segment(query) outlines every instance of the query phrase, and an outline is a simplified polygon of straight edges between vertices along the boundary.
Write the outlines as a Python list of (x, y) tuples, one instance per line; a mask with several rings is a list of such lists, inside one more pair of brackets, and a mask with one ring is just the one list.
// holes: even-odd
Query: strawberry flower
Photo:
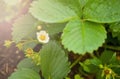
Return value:
[(35, 33), (37, 34), (37, 38), (39, 42), (44, 43), (48, 43), (50, 38), (49, 37), (48, 33), (46, 31), (42, 30), (42, 31)]

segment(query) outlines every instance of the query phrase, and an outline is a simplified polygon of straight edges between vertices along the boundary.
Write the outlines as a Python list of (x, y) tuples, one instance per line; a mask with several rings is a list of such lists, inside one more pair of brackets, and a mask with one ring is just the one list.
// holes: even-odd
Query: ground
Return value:
[(7, 47), (3, 46), (4, 42), (4, 40), (8, 40), (11, 39), (11, 30), (12, 32), (11, 27), (12, 27), (9, 23), (3, 22), (1, 23), (0, 24), (0, 79), (8, 79), (8, 78), (11, 74), (12, 72), (16, 70), (16, 66), (19, 62), (20, 60), (24, 58), (23, 52), (21, 51), (17, 51), (19, 50), (15, 47), (14, 43), (10, 48), (5, 48)]

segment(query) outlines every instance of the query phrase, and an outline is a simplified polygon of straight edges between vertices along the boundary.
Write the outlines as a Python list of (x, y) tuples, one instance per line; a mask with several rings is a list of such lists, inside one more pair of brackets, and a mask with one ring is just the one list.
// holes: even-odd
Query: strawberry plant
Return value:
[[(118, 0), (33, 0), (31, 3), (27, 13), (16, 19), (14, 23), (13, 24), (12, 41), (7, 41), (5, 45), (7, 46), (11, 44), (12, 42), (16, 43), (16, 48), (17, 46), (20, 50), (24, 51), (26, 58), (19, 63), (17, 67), (17, 71), (12, 74), (8, 79), (64, 79), (100, 79), (118, 79), (120, 78), (120, 74), (119, 70), (120, 66), (120, 26), (120, 5), (119, 7), (120, 1)], [(37, 45), (38, 49), (36, 50), (35, 48)]]

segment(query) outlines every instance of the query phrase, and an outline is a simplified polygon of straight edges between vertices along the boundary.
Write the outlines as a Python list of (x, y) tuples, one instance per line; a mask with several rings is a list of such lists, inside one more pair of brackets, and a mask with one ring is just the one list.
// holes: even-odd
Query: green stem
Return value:
[(80, 68), (79, 72), (80, 70), (80, 73), (87, 77), (89, 77), (89, 75), (82, 70)]
[(120, 51), (120, 46), (113, 46), (105, 45), (103, 46), (107, 49), (110, 49), (118, 51)]
[(108, 67), (113, 67), (120, 68), (120, 65), (108, 65)]
[(79, 56), (78, 60), (77, 58), (76, 60), (77, 61), (75, 61), (71, 64), (70, 68), (74, 67), (80, 60), (82, 57), (83, 56)]

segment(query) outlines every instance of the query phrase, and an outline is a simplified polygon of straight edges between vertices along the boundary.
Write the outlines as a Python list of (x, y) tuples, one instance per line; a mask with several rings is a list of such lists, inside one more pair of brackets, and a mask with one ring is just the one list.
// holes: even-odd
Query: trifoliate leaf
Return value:
[(67, 56), (66, 56), (64, 51), (62, 50), (61, 46), (60, 46), (55, 42), (51, 41), (53, 42), (47, 43), (49, 44), (44, 45), (40, 52), (41, 56), (41, 70), (44, 78), (47, 79), (62, 79), (67, 76), (68, 73), (70, 69), (69, 66), (69, 64)]
[(79, 2), (78, 0), (72, 1), (74, 0), (38, 0), (33, 2), (31, 7), (30, 10), (31, 14), (36, 18), (41, 21), (44, 21), (50, 23), (65, 22), (71, 20), (71, 19), (76, 17), (79, 16), (80, 16), (81, 10), (80, 8), (79, 10)]
[(37, 73), (31, 69), (23, 68), (25, 69), (20, 69), (13, 73), (8, 79), (41, 79), (38, 73)]
[(84, 10), (84, 19), (85, 19), (96, 22), (101, 23), (110, 23), (118, 21), (120, 21), (120, 8), (119, 3), (120, 5), (120, 0), (115, 1), (117, 0), (88, 0), (88, 3), (85, 5)]
[(37, 26), (37, 22), (39, 22), (30, 15), (31, 14), (25, 14), (27, 15), (23, 16), (16, 20), (14, 24), (13, 25), (13, 30), (12, 34), (13, 38), (12, 37), (13, 41), (18, 42), (25, 38), (26, 39), (35, 38), (36, 36), (36, 32), (37, 28), (36, 30)]
[(86, 21), (76, 20), (72, 20), (74, 21), (70, 21), (66, 26), (63, 32), (62, 37), (62, 43), (66, 49), (67, 48), (69, 51), (73, 51), (74, 53), (85, 54), (87, 52), (92, 52), (100, 47), (104, 42), (106, 38), (106, 32), (104, 27), (100, 24), (95, 23)]

